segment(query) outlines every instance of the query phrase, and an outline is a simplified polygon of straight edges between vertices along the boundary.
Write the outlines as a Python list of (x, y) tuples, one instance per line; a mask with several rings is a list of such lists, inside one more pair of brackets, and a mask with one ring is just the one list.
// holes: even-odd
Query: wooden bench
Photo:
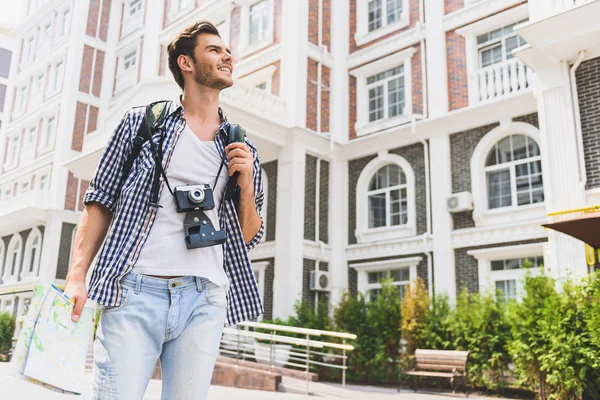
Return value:
[[(420, 377), (421, 376), (445, 378), (449, 378), (451, 385), (453, 395), (455, 391), (455, 379), (462, 378), (465, 388), (465, 392), (468, 396), (467, 388), (466, 384), (468, 351), (429, 350), (423, 349), (417, 349), (414, 358), (414, 364), (411, 371), (404, 372), (405, 375)], [(416, 391), (411, 379), (409, 378), (410, 387)]]

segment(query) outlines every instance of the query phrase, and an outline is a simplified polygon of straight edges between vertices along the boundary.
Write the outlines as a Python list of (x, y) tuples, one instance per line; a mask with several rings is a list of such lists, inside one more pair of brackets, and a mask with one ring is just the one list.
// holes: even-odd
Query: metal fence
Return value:
[[(354, 334), (339, 332), (327, 331), (255, 322), (243, 322), (238, 324), (233, 328), (225, 328), (220, 347), (220, 354), (240, 360), (248, 360), (269, 365), (269, 372), (278, 367), (297, 369), (303, 371), (306, 377), (307, 391), (309, 387), (311, 366), (317, 366), (342, 370), (342, 385), (345, 386), (347, 365), (347, 353), (355, 348), (348, 342), (357, 338)], [(295, 337), (288, 336), (284, 334), (294, 334)]]

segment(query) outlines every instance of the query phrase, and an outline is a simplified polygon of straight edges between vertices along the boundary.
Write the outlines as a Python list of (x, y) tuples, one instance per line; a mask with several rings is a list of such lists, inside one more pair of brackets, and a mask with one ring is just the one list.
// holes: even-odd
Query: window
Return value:
[(521, 21), (479, 36), (478, 35), (477, 40), (480, 68), (482, 68), (514, 58), (511, 52), (516, 48), (528, 43), (515, 33), (514, 26), (526, 21)]
[(128, 14), (129, 18), (133, 18), (136, 14), (141, 13), (143, 5), (143, 0), (131, 0), (129, 3), (129, 10)]
[(19, 187), (19, 194), (23, 194), (29, 191), (29, 182), (22, 182), (20, 186)]
[(4, 190), (3, 196), (3, 200), (6, 200), (12, 197), (12, 189), (8, 188)]
[(32, 36), (24, 40), (25, 41), (23, 53), (23, 63), (27, 64), (28, 63), (33, 60), (34, 42), (34, 37)]
[(32, 276), (37, 275), (39, 268), (40, 257), (42, 237), (41, 232), (35, 227), (30, 234), (27, 240), (25, 252), (24, 263), (24, 275), (28, 275)]
[(263, 83), (256, 85), (255, 87), (261, 90), (266, 90), (267, 88), (267, 82), (263, 82)]
[(0, 112), (3, 112), (4, 110), (4, 105), (5, 103), (7, 86), (3, 84), (0, 84)]
[(394, 164), (390, 164), (385, 166), (378, 170), (371, 180), (368, 190), (369, 224), (369, 228), (403, 225), (407, 223), (408, 219), (407, 183), (405, 174), (400, 167)]
[(137, 50), (135, 50), (125, 55), (123, 59), (123, 65), (124, 71), (127, 71), (131, 69), (136, 65), (137, 59)]
[(402, 114), (405, 106), (404, 77), (404, 66), (400, 66), (374, 75), (367, 78), (367, 87), (369, 99), (369, 123), (377, 120), (391, 118)]
[(39, 191), (42, 191), (46, 190), (47, 186), (48, 176), (49, 175), (45, 174), (41, 176), (39, 182)]
[(58, 36), (60, 38), (61, 38), (68, 34), (70, 27), (70, 9), (68, 9), (63, 11), (60, 17)]
[(225, 21), (215, 25), (219, 33), (219, 34), (226, 45), (229, 45), (230, 35), (230, 29), (229, 20), (225, 20)]
[(37, 132), (37, 128), (35, 126), (29, 129), (26, 142), (28, 147), (31, 146), (33, 146), (35, 143), (36, 136)]
[(17, 162), (20, 149), (20, 137), (21, 136), (17, 135), (12, 138), (10, 142), (11, 144), (7, 151), (6, 164), (10, 166), (14, 166)]
[(46, 122), (44, 132), (44, 139), (42, 145), (42, 149), (47, 149), (51, 147), (53, 143), (56, 129), (56, 118), (54, 117), (50, 117)]
[(24, 86), (19, 89), (17, 89), (18, 91), (18, 96), (17, 94), (18, 102), (15, 110), (17, 114), (20, 114), (25, 111), (25, 107), (27, 96), (27, 86)]
[(368, 2), (368, 31), (370, 32), (400, 20), (402, 14), (403, 4), (403, 0), (373, 0)]
[(515, 205), (520, 206), (544, 202), (544, 197), (540, 150), (534, 139), (524, 135), (511, 135), (498, 142), (490, 151), (487, 157), (485, 165), (489, 209), (508, 207)]
[(5, 252), (5, 248), (4, 241), (2, 240), (0, 240), (0, 273), (3, 273), (3, 269), (4, 265), (3, 266)]
[(249, 45), (252, 45), (263, 40), (266, 36), (268, 31), (269, 21), (269, 5), (268, 0), (264, 0), (250, 7), (250, 16), (249, 23), (250, 21), (249, 38)]
[(42, 28), (42, 35), (41, 33), (42, 38), (41, 43), (43, 44), (47, 44), (50, 40), (52, 33), (52, 24), (53, 23), (49, 22)]
[(22, 246), (22, 239), (18, 233), (13, 235), (8, 247), (5, 271), (5, 277), (16, 277), (21, 260)]
[(54, 80), (53, 85), (53, 91), (56, 91), (60, 89), (62, 85), (63, 81), (64, 69), (64, 65), (63, 61), (59, 61), (55, 66)]
[(403, 157), (385, 152), (380, 152), (378, 156), (367, 164), (360, 174), (356, 188), (356, 219), (357, 223), (355, 233), (358, 243), (398, 239), (404, 237), (416, 235), (415, 190), (415, 177), (411, 165)]
[(410, 283), (410, 273), (408, 268), (404, 268), (400, 269), (386, 270), (380, 271), (368, 272), (367, 278), (368, 280), (367, 291), (371, 300), (375, 300), (381, 293), (381, 281), (385, 279), (392, 279), (392, 285), (397, 287), (400, 298), (403, 299), (406, 290), (406, 286)]
[(478, 269), (479, 287), (481, 292), (495, 293), (499, 301), (508, 301), (512, 299), (518, 300), (523, 289), (523, 284), (525, 276), (529, 273), (534, 276), (541, 273), (544, 261), (543, 253), (547, 242), (541, 242), (529, 244), (472, 250), (466, 253), (478, 260)]
[(194, 0), (171, 0), (170, 2), (169, 15), (170, 18), (184, 11), (193, 7), (195, 2)]
[(8, 50), (0, 48), (0, 77), (4, 78), (8, 78), (9, 76), (10, 67), (12, 55), (12, 52)]

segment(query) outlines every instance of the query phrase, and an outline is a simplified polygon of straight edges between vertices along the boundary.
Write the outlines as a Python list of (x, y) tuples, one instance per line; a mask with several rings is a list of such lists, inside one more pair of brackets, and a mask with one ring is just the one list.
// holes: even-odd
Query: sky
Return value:
[(21, 10), (27, 0), (0, 0), (0, 24), (8, 24), (15, 25), (21, 22)]

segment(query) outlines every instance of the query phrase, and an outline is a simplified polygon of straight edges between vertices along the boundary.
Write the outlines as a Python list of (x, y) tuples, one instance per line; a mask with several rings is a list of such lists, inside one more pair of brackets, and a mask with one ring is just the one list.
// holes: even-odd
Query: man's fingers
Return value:
[(81, 313), (86, 301), (86, 298), (82, 296), (78, 296), (72, 299), (75, 301), (75, 305), (74, 309), (72, 313), (72, 320), (73, 322), (77, 322), (79, 320)]

